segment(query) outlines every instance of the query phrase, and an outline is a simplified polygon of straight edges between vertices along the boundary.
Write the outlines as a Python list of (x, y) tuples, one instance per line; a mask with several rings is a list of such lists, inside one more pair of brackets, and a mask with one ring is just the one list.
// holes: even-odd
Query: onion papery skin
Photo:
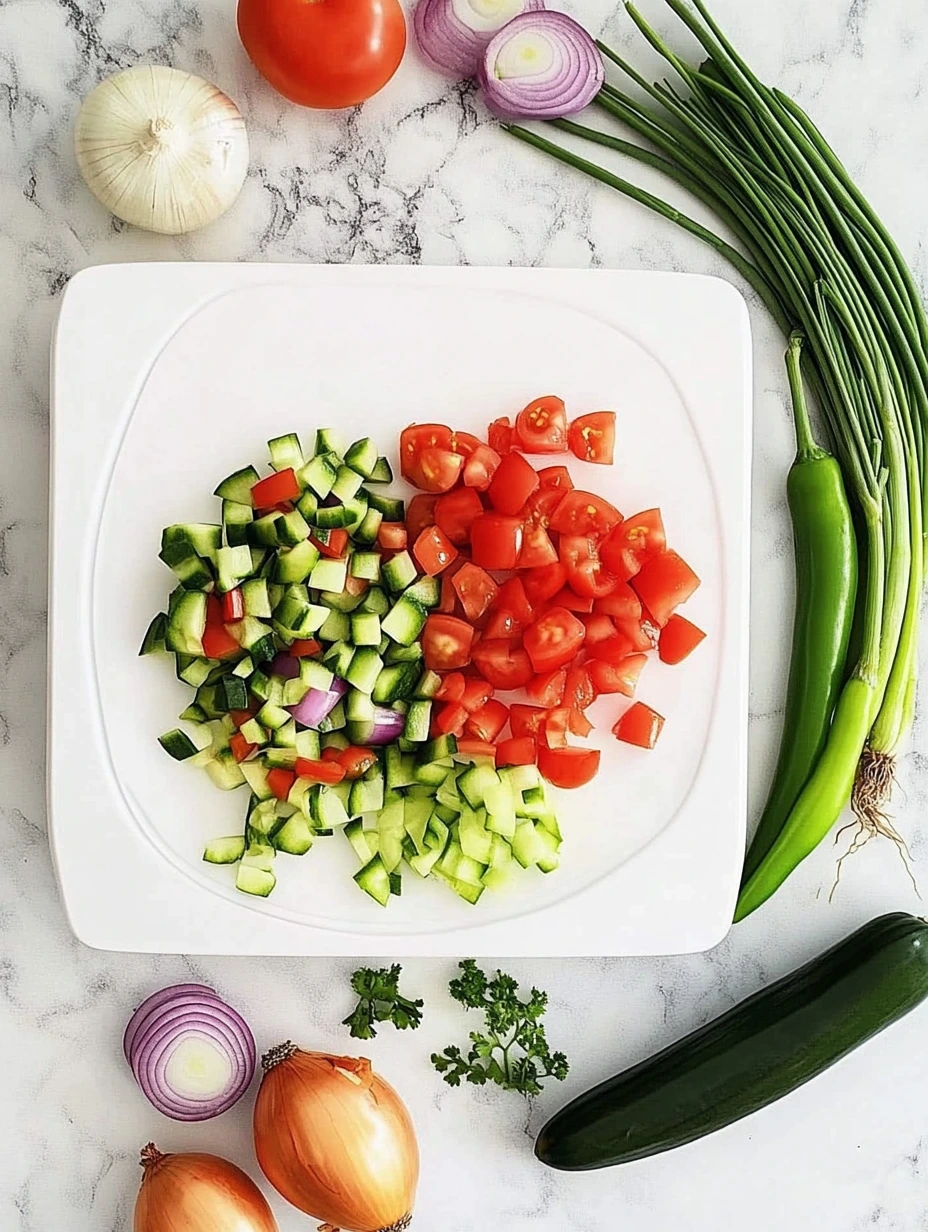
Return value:
[(419, 1154), (411, 1116), (395, 1090), (371, 1069), (369, 1061), (300, 1050), (288, 1043), (272, 1050), (263, 1058), (265, 1073), (254, 1107), (255, 1154), (266, 1177), (284, 1198), (306, 1214), (344, 1232), (403, 1232), (410, 1224), (419, 1168)]
[[(577, 113), (590, 103), (602, 87), (605, 73), (602, 58), (591, 36), (576, 22), (564, 13), (546, 12), (527, 13), (515, 18), (489, 42), (479, 66), (478, 77), (487, 106), (498, 117), (504, 120), (557, 118)], [(499, 64), (515, 40), (526, 38), (533, 34), (551, 50), (552, 63), (538, 73), (504, 77), (499, 76)]]
[(266, 1200), (254, 1182), (237, 1166), (217, 1156), (199, 1153), (171, 1154), (163, 1155), (150, 1143), (142, 1152), (143, 1179), (136, 1203), (133, 1226), (134, 1232), (279, 1232), (277, 1223)]

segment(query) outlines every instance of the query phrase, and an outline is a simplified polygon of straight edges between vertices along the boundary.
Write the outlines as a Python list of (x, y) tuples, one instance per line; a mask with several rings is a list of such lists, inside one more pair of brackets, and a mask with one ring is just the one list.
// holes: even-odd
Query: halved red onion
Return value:
[(437, 67), (459, 76), (473, 76), (476, 72), (483, 52), (493, 35), (519, 14), (543, 9), (545, 0), (419, 0), (414, 13), (414, 26), (419, 46), (425, 56)]
[(405, 729), (405, 715), (397, 711), (379, 706), (374, 706), (373, 730), (369, 739), (365, 741), (365, 745), (382, 745), (390, 743), (400, 737)]
[(279, 652), (271, 662), (271, 674), (287, 680), (294, 679), (300, 675), (300, 660), (284, 652)]
[(256, 1048), (252, 1033), (240, 1015), (206, 986), (187, 984), (161, 990), (138, 1008), (127, 1028), (124, 1043), (131, 1068), (144, 1094), (161, 1113), (179, 1121), (201, 1121), (220, 1115), (239, 1101), (253, 1078), (256, 1062)]
[(478, 77), (489, 109), (502, 119), (556, 118), (571, 115), (583, 109), (598, 93), (604, 81), (604, 65), (594, 40), (577, 22), (564, 13), (543, 11), (523, 14), (515, 18), (491, 40), (486, 48), (478, 70)]
[(334, 678), (329, 690), (311, 689), (298, 704), (286, 708), (297, 721), (305, 727), (315, 727), (328, 715), (348, 689), (347, 683), (339, 678)]

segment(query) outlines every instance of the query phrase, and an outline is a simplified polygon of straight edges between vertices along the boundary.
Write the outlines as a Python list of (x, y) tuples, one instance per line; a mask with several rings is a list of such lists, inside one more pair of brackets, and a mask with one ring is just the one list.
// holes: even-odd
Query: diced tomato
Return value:
[(487, 435), (489, 447), (499, 454), (504, 455), (508, 454), (512, 448), (513, 432), (512, 425), (509, 417), (505, 416), (497, 419), (489, 425)]
[(493, 695), (493, 686), (480, 676), (465, 677), (464, 688), (460, 698), (461, 703), (470, 715), (475, 713), (485, 706)]
[(273, 768), (267, 772), (267, 785), (277, 799), (281, 801), (286, 801), (288, 797), (296, 776), (293, 771), (283, 768)]
[(504, 639), (512, 641), (521, 634), (523, 627), (516, 619), (512, 612), (505, 609), (499, 609), (492, 611), (483, 629), (483, 636), (487, 639)]
[(561, 563), (557, 562), (552, 564), (534, 568), (521, 577), (525, 592), (530, 602), (534, 605), (552, 598), (563, 588), (566, 582), (566, 570)]
[(450, 735), (461, 736), (468, 718), (468, 713), (460, 703), (454, 702), (446, 702), (436, 714), (436, 726), (439, 733), (443, 735)]
[(552, 488), (561, 490), (562, 494), (574, 489), (573, 480), (566, 466), (560, 465), (554, 465), (538, 470), (539, 481), (542, 488)]
[(431, 576), (435, 576), (443, 571), (458, 555), (457, 549), (438, 526), (434, 525), (424, 529), (415, 540), (413, 551), (416, 560), (425, 573)]
[(527, 684), (533, 675), (531, 661), (525, 650), (501, 639), (483, 639), (473, 647), (473, 660), (484, 678), (495, 688), (503, 690), (512, 690), (520, 688)]
[(318, 783), (335, 784), (342, 781), (345, 777), (345, 768), (339, 761), (334, 759), (329, 761), (304, 758), (298, 758), (295, 767), (297, 776), (304, 778), (308, 778)]
[(662, 627), (667, 623), (677, 606), (687, 600), (700, 585), (700, 579), (680, 555), (671, 549), (647, 558), (633, 581), (635, 591), (658, 626)]
[(340, 762), (341, 749), (335, 746), (327, 746), (321, 750), (321, 760), (325, 762)]
[(515, 703), (509, 707), (509, 720), (512, 736), (516, 738), (527, 735), (536, 736), (543, 726), (549, 711), (543, 707)]
[(423, 530), (436, 522), (435, 511), (438, 497), (430, 495), (418, 494), (409, 501), (406, 511), (405, 523), (408, 541), (414, 541)]
[(491, 698), (481, 708), (470, 715), (465, 727), (466, 734), (485, 741), (495, 741), (505, 727), (509, 717), (509, 709), (497, 699)]
[(222, 624), (214, 625), (207, 624), (202, 639), (204, 656), (211, 659), (223, 659), (241, 652), (241, 645), (236, 639)]
[(617, 618), (615, 621), (617, 632), (627, 640), (631, 652), (647, 652), (656, 648), (658, 644), (659, 630), (657, 625), (645, 620), (642, 612), (642, 620), (624, 619)]
[(601, 546), (601, 556), (607, 568), (617, 576), (626, 581), (638, 572), (643, 562), (666, 547), (666, 535), (660, 511), (656, 508), (644, 511), (625, 520), (614, 528)]
[(371, 583), (366, 579), (354, 577), (349, 571), (345, 581), (344, 590), (348, 594), (356, 596), (365, 594)]
[(440, 599), (437, 611), (448, 614), (454, 614), (457, 603), (457, 593), (454, 588), (453, 583), (453, 576), (447, 571), (441, 575), (441, 584)]
[(675, 614), (670, 617), (661, 632), (658, 646), (659, 656), (662, 662), (672, 665), (678, 664), (690, 654), (707, 636), (702, 630), (682, 616)]
[(538, 674), (554, 670), (571, 662), (582, 646), (586, 631), (581, 621), (567, 609), (554, 607), (526, 630), (524, 636), (524, 646), (530, 657), (534, 671)]
[(581, 460), (593, 463), (611, 464), (613, 460), (615, 437), (616, 416), (614, 412), (595, 412), (577, 418), (571, 422), (569, 432), (569, 446), (572, 453)]
[(551, 708), (559, 706), (562, 702), (564, 697), (567, 675), (567, 668), (562, 668), (552, 672), (535, 676), (526, 686), (526, 693), (530, 701), (543, 708)]
[(640, 620), (642, 613), (641, 602), (629, 584), (624, 581), (617, 581), (616, 588), (609, 595), (600, 597), (594, 601), (593, 612), (619, 619), (625, 619)]
[(538, 765), (543, 776), (555, 786), (566, 788), (575, 788), (586, 784), (596, 775), (600, 764), (600, 751), (593, 749), (569, 748), (550, 749), (541, 745), (538, 750)]
[(293, 511), (294, 506), (291, 501), (281, 501), (273, 506), (273, 510), (280, 513), (288, 513)]
[(565, 684), (563, 701), (565, 705), (584, 710), (594, 701), (595, 695), (586, 665), (574, 665), (568, 669)]
[(522, 523), (519, 518), (495, 513), (485, 513), (475, 519), (471, 529), (472, 554), (474, 563), (486, 569), (502, 571), (511, 570), (516, 567), (522, 541)]
[(621, 515), (611, 504), (600, 497), (582, 490), (575, 489), (566, 493), (551, 518), (550, 523), (551, 528), (565, 535), (592, 535), (601, 536), (607, 533), (621, 521)]
[(403, 551), (407, 545), (407, 529), (403, 523), (394, 523), (382, 522), (378, 530), (377, 541), (379, 546), (386, 551)]
[(206, 627), (222, 627), (223, 623), (222, 604), (222, 599), (220, 595), (214, 592), (207, 594), (206, 603)]
[(244, 736), (238, 731), (229, 736), (229, 746), (236, 762), (242, 762), (252, 753), (257, 746), (248, 742)]
[(542, 737), (541, 744), (550, 749), (568, 747), (568, 735), (571, 711), (571, 707), (559, 707), (547, 712), (542, 729)]
[(510, 453), (503, 458), (489, 486), (488, 495), (491, 503), (496, 511), (503, 514), (514, 515), (521, 511), (527, 499), (539, 486), (537, 472), (520, 454)]
[(262, 510), (271, 508), (279, 502), (295, 500), (300, 496), (301, 489), (293, 468), (287, 468), (268, 476), (252, 486), (251, 491), (252, 504), (257, 509)]
[(527, 525), (530, 522), (543, 527), (547, 529), (555, 512), (562, 502), (566, 494), (566, 490), (556, 485), (538, 487), (527, 499), (522, 509), (522, 516)]
[(288, 652), (292, 657), (300, 658), (305, 657), (311, 657), (322, 651), (322, 644), (315, 639), (297, 639), (290, 646)]
[(464, 486), (479, 491), (487, 490), (501, 462), (501, 454), (488, 445), (480, 444), (466, 460), (462, 475)]
[(338, 751), (338, 761), (344, 769), (346, 779), (355, 780), (359, 778), (377, 762), (377, 756), (370, 748), (353, 745)]
[(230, 718), (238, 729), (252, 718), (252, 710), (244, 709), (246, 710), (236, 710), (230, 711)]
[(527, 453), (546, 454), (567, 452), (568, 430), (566, 410), (563, 400), (551, 395), (536, 399), (520, 412), (515, 421), (515, 435), (518, 447)]
[(479, 621), (489, 608), (498, 592), (498, 586), (486, 571), (470, 562), (466, 562), (453, 576), (453, 585), (463, 607), (466, 617), (473, 622)]
[(584, 649), (591, 654), (596, 654), (596, 645), (609, 642), (617, 636), (614, 624), (607, 616), (598, 615), (594, 613), (582, 618), (586, 633), (584, 643)]
[(557, 562), (558, 558), (557, 551), (545, 527), (529, 520), (524, 523), (522, 545), (516, 566), (521, 569), (529, 569), (548, 566)]
[(445, 449), (431, 447), (423, 450), (419, 458), (418, 467), (419, 478), (417, 485), (427, 492), (441, 493), (446, 492), (455, 486), (462, 473), (465, 461), (464, 456)]
[(621, 741), (646, 749), (654, 748), (665, 721), (661, 715), (642, 702), (636, 702), (624, 713), (612, 729), (614, 735)]
[(460, 701), (464, 694), (466, 686), (466, 679), (462, 673), (453, 670), (444, 676), (440, 687), (435, 696), (435, 700), (442, 701)]
[(346, 554), (349, 539), (347, 531), (342, 528), (334, 528), (326, 531), (317, 530), (310, 534), (309, 539), (318, 549), (321, 555), (337, 560)]
[(643, 648), (634, 642), (625, 634), (614, 629), (611, 636), (594, 642), (587, 645), (587, 649), (593, 658), (607, 663), (616, 664)]
[(514, 577), (508, 579), (500, 586), (494, 605), (497, 610), (509, 610), (523, 629), (534, 621), (534, 612), (533, 607), (528, 598), (521, 578)]
[(415, 486), (431, 491), (440, 490), (428, 487), (424, 481), (422, 470), (422, 456), (427, 449), (434, 449), (451, 454), (452, 430), (445, 425), (435, 424), (409, 425), (400, 435), (400, 463), (402, 476)]
[(460, 488), (439, 497), (434, 505), (434, 520), (451, 542), (459, 546), (465, 545), (469, 542), (471, 528), (475, 519), (483, 513), (483, 506), (479, 496), (473, 488)]
[(570, 587), (579, 595), (595, 599), (610, 594), (617, 586), (618, 580), (603, 567), (595, 540), (585, 535), (562, 535), (560, 542), (560, 558), (565, 567)]
[(589, 662), (587, 666), (593, 686), (598, 694), (606, 694), (619, 693), (629, 697), (633, 697), (640, 674), (647, 662), (647, 656), (643, 654), (632, 654), (613, 662), (602, 659), (595, 659)]
[(577, 613), (588, 614), (593, 611), (593, 597), (577, 595), (570, 587), (566, 587), (553, 596), (551, 601), (553, 606), (560, 606)]
[(496, 766), (514, 766), (535, 764), (537, 753), (537, 748), (535, 739), (529, 735), (524, 737), (513, 738), (500, 742), (496, 747)]
[(452, 435), (451, 446), (452, 451), (460, 454), (466, 459), (472, 456), (477, 449), (481, 447), (482, 443), (479, 438), (469, 433), (455, 430)]
[(457, 739), (457, 751), (460, 755), (474, 759), (485, 758), (495, 761), (496, 751), (494, 744), (473, 738)]
[(245, 614), (244, 600), (241, 588), (236, 587), (222, 595), (222, 618), (224, 623), (233, 623), (243, 619)]
[(593, 725), (582, 711), (572, 707), (569, 710), (569, 717), (568, 724), (570, 732), (577, 736), (584, 737), (588, 736), (593, 729)]
[(425, 664), (430, 670), (443, 671), (464, 667), (470, 662), (474, 631), (472, 626), (459, 618), (445, 614), (432, 612), (428, 617), (422, 635), (422, 642)]

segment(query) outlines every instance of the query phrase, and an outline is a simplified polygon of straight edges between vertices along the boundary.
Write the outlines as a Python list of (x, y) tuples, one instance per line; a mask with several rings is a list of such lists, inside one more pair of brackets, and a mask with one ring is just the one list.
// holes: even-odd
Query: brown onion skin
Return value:
[[(419, 1155), (412, 1118), (395, 1090), (371, 1069), (367, 1060), (297, 1050), (281, 1059), (272, 1059), (277, 1050), (265, 1057), (265, 1072), (254, 1108), (255, 1153), (266, 1177), (284, 1198), (308, 1215), (344, 1232), (397, 1232), (409, 1226), (419, 1170)], [(340, 1071), (357, 1072), (358, 1083)]]
[(192, 1153), (161, 1155), (151, 1144), (142, 1151), (142, 1165), (145, 1171), (136, 1203), (133, 1228), (135, 1232), (279, 1232), (277, 1223), (266, 1200), (254, 1182), (234, 1164), (212, 1154)]

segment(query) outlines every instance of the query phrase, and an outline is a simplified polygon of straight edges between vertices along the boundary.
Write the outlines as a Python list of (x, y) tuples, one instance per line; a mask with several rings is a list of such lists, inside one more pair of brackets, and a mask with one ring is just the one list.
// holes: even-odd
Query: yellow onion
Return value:
[(144, 1174), (134, 1213), (134, 1232), (278, 1232), (278, 1227), (268, 1203), (252, 1180), (238, 1167), (217, 1156), (199, 1153), (163, 1154), (150, 1142), (140, 1153)]
[(420, 1157), (410, 1114), (393, 1088), (372, 1070), (369, 1060), (299, 1050), (289, 1041), (271, 1050), (262, 1059), (265, 1072), (255, 1105), (254, 1124), (256, 1154), (264, 1174), (281, 1195), (305, 1213), (345, 1232), (401, 1232), (410, 1226)]

